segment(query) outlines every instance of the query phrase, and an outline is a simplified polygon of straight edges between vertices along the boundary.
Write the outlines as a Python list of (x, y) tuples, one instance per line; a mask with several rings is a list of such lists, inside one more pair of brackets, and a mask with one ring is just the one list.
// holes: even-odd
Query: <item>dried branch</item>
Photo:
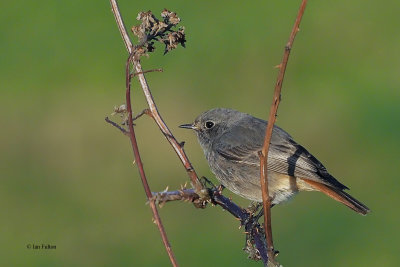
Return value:
[(282, 61), (278, 68), (280, 68), (275, 87), (273, 102), (271, 106), (263, 147), (260, 156), (260, 181), (262, 190), (262, 194), (264, 211), (264, 224), (268, 249), (268, 255), (270, 260), (273, 264), (277, 264), (275, 260), (275, 253), (273, 243), (271, 223), (271, 201), (268, 192), (267, 161), (270, 142), (273, 128), (276, 118), (277, 111), (281, 98), (281, 90), (286, 68), (293, 43), (296, 35), (299, 30), (299, 26), (308, 0), (302, 0), (302, 2), (287, 44), (286, 44)]
[(128, 126), (130, 135), (129, 135), (133, 151), (134, 151), (135, 159), (145, 191), (147, 197), (149, 201), (150, 206), (153, 212), (154, 219), (156, 224), (159, 229), (163, 242), (169, 256), (171, 262), (173, 266), (178, 266), (177, 262), (168, 239), (156, 206), (154, 202), (155, 201), (151, 201), (152, 195), (151, 190), (148, 184), (146, 176), (144, 170), (139, 151), (133, 126), (132, 111), (130, 96), (130, 88), (131, 80), (130, 69), (130, 65), (132, 58), (132, 53), (128, 58), (126, 65), (126, 99), (128, 115)]
[(116, 122), (112, 121), (107, 117), (106, 116), (105, 121), (115, 127), (119, 130), (125, 135), (129, 136), (129, 132), (118, 124), (119, 123), (114, 123)]
[[(163, 120), (158, 110), (145, 77), (140, 62), (140, 57), (134, 57), (134, 62), (135, 74), (138, 78), (142, 88), (153, 118), (166, 138), (169, 142), (177, 154), (185, 168), (191, 180), (193, 186), (200, 195), (204, 195), (205, 193), (196, 173), (189, 160), (183, 148), (173, 135)], [(154, 25), (160, 25), (159, 21), (154, 19), (154, 16), (149, 12), (141, 12), (137, 18), (143, 21), (142, 26), (147, 24), (147, 28), (154, 28), (154, 33), (150, 32), (141, 26), (134, 27), (133, 32), (142, 40), (135, 48), (139, 50), (141, 54), (148, 52), (140, 49), (144, 45), (143, 41), (151, 41), (151, 37), (159, 36), (161, 32), (164, 33), (170, 30), (171, 27), (165, 27), (165, 25), (157, 26)], [(118, 8), (117, 2), (114, 0), (110, 0), (112, 8), (117, 24), (126, 47), (129, 54), (133, 54), (133, 46), (128, 35)], [(170, 22), (170, 24), (176, 25), (180, 20), (175, 13), (164, 10), (162, 14), (164, 21)], [(169, 36), (168, 41), (171, 49), (179, 41), (183, 46), (184, 42), (181, 35), (181, 39), (173, 39), (173, 36), (167, 35)], [(178, 32), (182, 33), (180, 28)], [(159, 29), (163, 27), (163, 31)]]
[(153, 193), (153, 198), (156, 204), (157, 204), (161, 207), (166, 203), (172, 201), (181, 201), (193, 203), (196, 207), (201, 208), (205, 208), (207, 203), (207, 201), (202, 200), (198, 194), (196, 194), (194, 189), (188, 189), (184, 188), (184, 189), (173, 191), (166, 191), (155, 193)]
[[(242, 226), (244, 226), (246, 237), (246, 244), (244, 250), (249, 254), (249, 258), (256, 260), (263, 260), (264, 265), (267, 265), (268, 260), (267, 249), (265, 242), (265, 237), (263, 229), (258, 222), (258, 216), (254, 216), (254, 214), (257, 210), (250, 210), (243, 209), (228, 198), (221, 194), (221, 188), (210, 188), (208, 193), (212, 204), (221, 206), (222, 208), (226, 210), (239, 220)], [(161, 206), (167, 202), (179, 200), (190, 202), (200, 205), (201, 207), (205, 207), (206, 202), (201, 202), (200, 196), (196, 194), (195, 189), (184, 189), (174, 191), (166, 191), (155, 193), (153, 193), (153, 200)]]
[[(265, 265), (268, 261), (263, 228), (258, 223), (258, 217), (253, 217), (253, 212), (244, 210), (227, 198), (222, 196), (219, 189), (212, 190), (205, 188), (199, 181), (198, 177), (186, 155), (183, 149), (183, 142), (179, 143), (168, 128), (158, 111), (145, 77), (140, 62), (140, 57), (145, 54), (154, 50), (152, 40), (158, 40), (166, 44), (165, 53), (175, 48), (180, 44), (184, 46), (185, 39), (183, 27), (176, 31), (171, 31), (172, 25), (175, 26), (180, 20), (175, 13), (164, 10), (162, 14), (165, 22), (161, 22), (154, 17), (151, 12), (141, 12), (138, 17), (142, 22), (142, 24), (133, 28), (133, 33), (139, 37), (139, 44), (133, 47), (125, 28), (116, 1), (110, 0), (113, 12), (126, 47), (129, 53), (129, 57), (126, 63), (126, 107), (122, 106), (114, 111), (117, 113), (127, 113), (127, 118), (129, 130), (129, 135), (144, 188), (165, 246), (170, 257), (171, 262), (174, 266), (177, 264), (171, 249), (156, 208), (156, 204), (163, 204), (168, 201), (177, 200), (184, 200), (192, 202), (196, 207), (204, 208), (209, 201), (224, 208), (240, 220), (246, 231), (246, 246), (245, 250), (249, 253), (251, 258), (257, 260), (262, 259)], [(155, 121), (166, 138), (170, 143), (180, 159), (186, 170), (191, 180), (194, 189), (183, 189), (172, 192), (165, 192), (155, 195), (151, 194), (140, 157), (133, 126), (132, 111), (130, 96), (130, 91), (131, 79), (137, 75), (146, 99), (148, 103), (149, 108), (139, 114), (135, 118), (144, 114), (150, 115)], [(123, 132), (124, 128), (118, 126), (109, 120), (106, 121), (119, 129)], [(130, 68), (132, 62), (135, 70), (132, 75)]]
[(152, 210), (155, 222), (159, 230), (165, 247), (171, 262), (173, 266), (178, 266), (177, 262), (168, 239), (156, 206), (155, 202), (151, 200), (152, 198), (152, 193), (147, 181), (140, 155), (133, 126), (132, 112), (130, 91), (131, 85), (131, 80), (132, 76), (130, 74), (131, 70), (130, 69), (132, 59), (134, 55), (129, 37), (126, 32), (124, 24), (118, 8), (116, 0), (110, 0), (110, 1), (115, 18), (121, 34), (124, 40), (124, 42), (129, 52), (129, 56), (126, 63), (126, 106), (128, 114), (128, 121), (129, 135), (136, 162), (144, 188), (147, 197), (149, 201), (150, 206)]
[[(162, 42), (165, 46), (164, 54), (180, 45), (184, 46), (186, 41), (183, 27), (175, 31), (171, 29), (178, 24), (180, 20), (175, 13), (165, 10), (162, 14), (163, 20), (158, 20), (150, 11), (139, 13), (137, 19), (142, 21), (141, 24), (132, 28), (133, 33), (139, 38), (139, 45), (133, 46), (126, 31), (115, 0), (110, 0), (115, 18), (129, 55), (126, 65), (126, 95), (129, 135), (144, 188), (172, 264), (177, 265), (175, 258), (173, 254), (156, 208), (156, 204), (163, 204), (169, 201), (178, 200), (184, 200), (192, 202), (198, 207), (204, 208), (209, 201), (224, 208), (240, 220), (246, 231), (246, 250), (253, 259), (262, 259), (265, 265), (272, 263), (275, 265), (275, 253), (272, 240), (270, 203), (268, 192), (267, 169), (267, 153), (277, 110), (280, 99), (280, 93), (285, 71), (291, 48), (301, 20), (307, 0), (303, 0), (296, 22), (286, 46), (275, 89), (274, 100), (271, 109), (269, 122), (266, 132), (263, 149), (260, 155), (260, 179), (262, 187), (264, 211), (264, 222), (266, 231), (268, 250), (266, 246), (264, 236), (264, 230), (258, 223), (258, 216), (254, 217), (252, 211), (245, 211), (227, 198), (223, 196), (219, 190), (206, 188), (200, 183), (197, 175), (183, 149), (183, 143), (179, 143), (173, 135), (163, 120), (157, 108), (144, 74), (149, 71), (143, 71), (139, 57), (155, 50), (154, 41)], [(171, 192), (164, 192), (157, 194), (152, 194), (148, 185), (140, 157), (133, 126), (132, 109), (130, 99), (130, 91), (131, 79), (137, 76), (149, 107), (144, 113), (152, 117), (179, 157), (191, 180), (194, 189), (183, 189)], [(132, 64), (135, 72), (131, 74), (131, 64)]]
[(153, 72), (163, 72), (163, 69), (161, 68), (157, 69), (154, 69), (145, 71), (138, 73), (134, 73), (133, 77), (134, 76), (138, 76), (136, 75), (143, 74)]

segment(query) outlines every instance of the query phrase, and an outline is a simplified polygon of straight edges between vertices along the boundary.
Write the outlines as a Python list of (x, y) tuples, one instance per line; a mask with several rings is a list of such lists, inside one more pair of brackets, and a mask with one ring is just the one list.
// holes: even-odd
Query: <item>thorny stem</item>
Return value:
[(133, 126), (132, 111), (130, 96), (130, 87), (131, 83), (130, 68), (133, 53), (129, 55), (126, 65), (126, 100), (128, 116), (128, 121), (129, 135), (133, 151), (134, 151), (135, 160), (139, 170), (140, 175), (146, 195), (149, 201), (149, 204), (153, 212), (154, 219), (156, 224), (159, 229), (163, 242), (169, 256), (171, 262), (173, 266), (178, 266), (177, 262), (168, 239), (160, 217), (156, 206), (154, 202), (155, 201), (151, 201), (152, 193), (147, 181), (140, 155)]
[(275, 253), (273, 244), (271, 222), (271, 201), (268, 193), (267, 166), (267, 161), (270, 142), (274, 123), (275, 123), (277, 111), (280, 101), (282, 85), (291, 49), (296, 35), (299, 30), (299, 26), (308, 0), (302, 0), (298, 13), (287, 44), (286, 44), (282, 61), (278, 68), (280, 68), (275, 87), (273, 101), (270, 110), (268, 122), (263, 147), (260, 156), (260, 181), (262, 189), (262, 193), (264, 212), (264, 222), (268, 251), (268, 255), (272, 263), (275, 263)]
[(178, 266), (177, 262), (168, 239), (160, 217), (155, 203), (152, 199), (152, 193), (148, 184), (146, 176), (144, 170), (139, 151), (133, 126), (132, 112), (130, 90), (131, 85), (131, 81), (130, 68), (133, 55), (132, 44), (127, 33), (121, 16), (118, 7), (116, 0), (110, 0), (110, 1), (115, 18), (121, 34), (124, 40), (124, 42), (129, 52), (129, 56), (126, 63), (126, 100), (128, 115), (128, 119), (129, 135), (136, 162), (144, 188), (147, 197), (149, 201), (149, 204), (152, 210), (155, 222), (159, 230), (165, 247), (171, 262), (173, 266)]
[[(266, 267), (268, 262), (267, 250), (265, 243), (264, 235), (263, 230), (259, 223), (255, 219), (251, 211), (243, 209), (228, 198), (222, 195), (220, 188), (209, 189), (210, 193), (211, 203), (218, 205), (230, 213), (239, 220), (244, 227), (247, 235), (253, 240), (254, 240), (254, 244), (259, 254), (259, 259), (261, 258)], [(153, 198), (156, 202), (156, 204), (162, 205), (167, 202), (179, 200), (193, 202), (191, 203), (202, 205), (202, 201), (199, 195), (197, 195), (194, 189), (184, 189), (173, 191), (166, 191), (155, 193), (153, 193)]]

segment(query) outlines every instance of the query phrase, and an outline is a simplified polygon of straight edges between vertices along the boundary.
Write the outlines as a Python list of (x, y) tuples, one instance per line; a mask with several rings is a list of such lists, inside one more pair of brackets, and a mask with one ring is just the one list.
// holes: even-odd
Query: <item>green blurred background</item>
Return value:
[[(0, 112), (1, 116), (0, 151), (1, 184), (0, 191), (1, 219), (0, 266), (168, 266), (169, 262), (156, 227), (151, 221), (151, 215), (132, 155), (128, 139), (104, 122), (115, 106), (124, 103), (124, 66), (127, 55), (107, 1), (1, 1), (0, 6)], [(289, 132), (323, 162), (334, 176), (351, 188), (351, 194), (371, 207), (370, 215), (363, 217), (319, 193), (301, 193), (292, 202), (273, 208), (273, 229), (276, 248), (281, 251), (278, 260), (285, 266), (399, 266), (399, 182), (400, 66), (399, 1), (340, 1), (310, 1), (289, 61), (277, 123)], [(150, 9), (157, 14), (165, 7), (178, 13), (187, 32), (187, 47), (163, 56), (161, 46), (149, 59), (143, 58), (144, 69), (164, 67), (164, 73), (152, 73), (147, 76), (160, 111), (172, 131), (180, 141), (186, 140), (186, 151), (199, 175), (213, 178), (194, 135), (178, 128), (179, 124), (191, 122), (198, 114), (213, 107), (230, 107), (267, 119), (277, 72), (273, 67), (280, 62), (300, 1), (170, 1), (125, 1), (118, 1), (128, 27), (136, 23), (136, 13)], [(162, 207), (161, 215), (179, 263), (183, 266), (261, 266), (248, 260), (243, 250), (244, 236), (236, 220), (217, 206), (198, 211), (191, 204), (175, 202)], [(179, 160), (150, 118), (142, 118), (137, 123), (137, 134), (146, 172), (153, 191), (176, 188), (189, 180)], [(136, 81), (133, 94), (135, 111), (143, 110), (145, 103)], [(27, 244), (56, 244), (57, 250), (28, 250)], [(232, 196), (243, 206), (249, 202)]]

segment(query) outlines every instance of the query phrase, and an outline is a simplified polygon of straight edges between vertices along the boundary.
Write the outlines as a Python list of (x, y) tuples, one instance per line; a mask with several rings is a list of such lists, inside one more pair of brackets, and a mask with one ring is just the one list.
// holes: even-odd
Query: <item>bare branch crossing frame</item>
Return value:
[[(262, 259), (265, 266), (266, 265), (280, 266), (275, 260), (276, 252), (273, 245), (271, 223), (270, 200), (268, 196), (267, 165), (267, 154), (278, 107), (280, 102), (282, 85), (287, 64), (292, 46), (300, 24), (306, 6), (307, 0), (302, 0), (298, 14), (287, 44), (286, 44), (282, 61), (279, 65), (279, 71), (272, 103), (262, 151), (260, 151), (260, 180), (263, 199), (265, 236), (263, 229), (257, 221), (253, 221), (253, 212), (243, 209), (221, 194), (222, 188), (205, 188), (199, 180), (197, 175), (184, 150), (182, 143), (178, 142), (169, 129), (160, 115), (144, 74), (150, 71), (144, 71), (140, 63), (140, 57), (136, 53), (139, 46), (134, 46), (131, 41), (127, 32), (117, 4), (117, 0), (110, 0), (110, 2), (115, 19), (129, 56), (126, 62), (126, 106), (128, 117), (128, 131), (106, 118), (106, 121), (121, 130), (124, 134), (129, 136), (135, 159), (144, 188), (148, 200), (153, 214), (154, 220), (160, 232), (163, 243), (173, 266), (179, 266), (171, 247), (157, 209), (157, 204), (175, 200), (184, 200), (192, 202), (197, 207), (204, 208), (208, 201), (225, 209), (241, 221), (241, 224), (245, 226), (246, 234), (246, 240), (251, 242), (245, 248), (251, 250), (253, 241), (256, 247), (254, 251), (254, 259)], [(138, 77), (142, 89), (149, 108), (142, 113), (152, 117), (180, 159), (191, 181), (193, 189), (189, 189), (183, 188), (180, 190), (168, 192), (152, 193), (147, 181), (140, 155), (133, 125), (131, 98), (131, 81), (132, 77)], [(131, 64), (135, 71), (134, 75), (131, 74)]]

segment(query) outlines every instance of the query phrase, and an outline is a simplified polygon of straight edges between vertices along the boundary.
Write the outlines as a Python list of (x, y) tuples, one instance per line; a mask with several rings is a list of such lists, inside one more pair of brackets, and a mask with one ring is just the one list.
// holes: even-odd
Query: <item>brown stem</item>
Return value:
[(138, 73), (134, 73), (133, 75), (134, 77), (140, 75), (138, 74), (143, 74), (153, 72), (163, 72), (163, 69), (161, 68), (157, 69), (154, 69), (145, 71)]
[(177, 262), (168, 239), (160, 217), (156, 206), (152, 197), (152, 193), (147, 180), (144, 170), (136, 139), (135, 132), (133, 126), (132, 111), (130, 95), (131, 80), (130, 71), (130, 67), (133, 54), (130, 54), (126, 63), (126, 101), (128, 116), (128, 121), (129, 135), (136, 162), (144, 189), (151, 208), (153, 213), (154, 219), (156, 224), (159, 229), (163, 242), (169, 256), (171, 262), (173, 266), (178, 266)]
[(299, 26), (308, 0), (302, 0), (298, 13), (287, 44), (286, 44), (282, 61), (278, 68), (280, 68), (275, 87), (273, 101), (270, 110), (268, 122), (263, 147), (260, 156), (260, 181), (262, 189), (262, 193), (264, 212), (264, 222), (268, 251), (268, 255), (271, 261), (274, 263), (275, 253), (273, 244), (271, 222), (271, 201), (268, 193), (267, 166), (267, 161), (270, 142), (274, 123), (275, 123), (277, 111), (280, 101), (282, 85), (291, 49), (296, 35), (299, 30)]
[(168, 239), (156, 206), (154, 200), (152, 200), (152, 193), (148, 184), (146, 176), (144, 170), (139, 151), (133, 126), (132, 111), (130, 92), (131, 82), (130, 68), (133, 55), (132, 50), (132, 44), (127, 33), (121, 16), (118, 7), (116, 0), (110, 0), (112, 8), (118, 27), (123, 38), (126, 46), (129, 52), (129, 56), (126, 63), (126, 102), (128, 114), (128, 119), (129, 135), (136, 162), (145, 192), (151, 208), (152, 210), (155, 222), (159, 230), (165, 247), (171, 262), (173, 266), (178, 266), (177, 262)]

